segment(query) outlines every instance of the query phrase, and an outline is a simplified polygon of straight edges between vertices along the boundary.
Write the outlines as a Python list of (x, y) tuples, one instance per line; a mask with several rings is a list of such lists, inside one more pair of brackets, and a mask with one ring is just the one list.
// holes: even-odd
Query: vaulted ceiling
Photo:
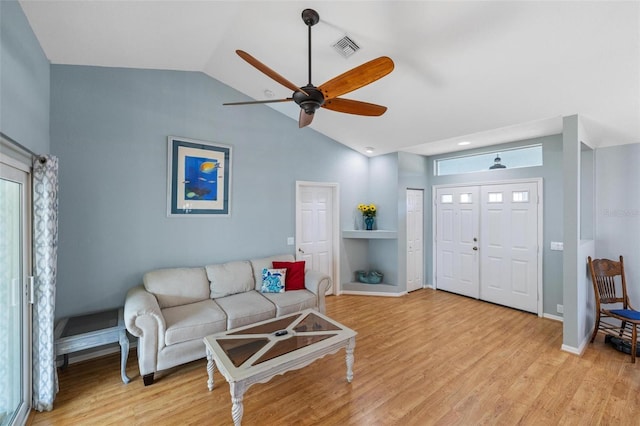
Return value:
[[(468, 1), (148, 1), (91, 1), (23, 0), (19, 1), (48, 59), (55, 64), (65, 64), (201, 71), (247, 95), (232, 101), (291, 97), (291, 91), (272, 80), (234, 54), (236, 49), (244, 50), (298, 86), (307, 85), (307, 28), (300, 17), (303, 9), (312, 7), (320, 14), (320, 22), (312, 28), (312, 79), (315, 86), (378, 56), (390, 56), (396, 65), (393, 73), (344, 97), (387, 106), (389, 111), (379, 117), (364, 117), (319, 109), (311, 127), (360, 153), (373, 146), (373, 155), (402, 151), (431, 155), (561, 132), (561, 116), (581, 114), (591, 145), (598, 147), (640, 142), (640, 2)], [(361, 49), (345, 59), (331, 46), (345, 35), (354, 40)], [(292, 118), (292, 131), (306, 132), (297, 128), (299, 106), (292, 102), (267, 105)], [(227, 108), (259, 108), (263, 106), (235, 106)], [(460, 141), (469, 141), (471, 145), (459, 146)]]

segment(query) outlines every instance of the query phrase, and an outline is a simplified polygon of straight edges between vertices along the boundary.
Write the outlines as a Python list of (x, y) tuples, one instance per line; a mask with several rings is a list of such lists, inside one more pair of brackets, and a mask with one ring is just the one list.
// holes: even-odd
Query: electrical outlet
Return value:
[(550, 244), (550, 250), (557, 251), (563, 251), (563, 242), (553, 242), (553, 240)]
[(563, 313), (563, 305), (559, 304), (557, 306), (557, 312), (559, 313)]

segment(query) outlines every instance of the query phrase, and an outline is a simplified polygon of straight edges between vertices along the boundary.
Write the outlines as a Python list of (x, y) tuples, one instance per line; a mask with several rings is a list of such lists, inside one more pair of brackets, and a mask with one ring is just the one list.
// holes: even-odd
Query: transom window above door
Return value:
[[(501, 170), (526, 167), (543, 166), (543, 153), (541, 144), (506, 149), (494, 150), (483, 152), (438, 159), (434, 160), (434, 176), (441, 176), (461, 174), (486, 171), (497, 172)], [(496, 160), (499, 158), (500, 167), (496, 167)]]

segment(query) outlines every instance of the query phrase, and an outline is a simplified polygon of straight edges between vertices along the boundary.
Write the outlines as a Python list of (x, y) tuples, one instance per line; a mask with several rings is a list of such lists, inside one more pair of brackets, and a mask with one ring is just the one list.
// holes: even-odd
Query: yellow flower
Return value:
[(372, 217), (376, 216), (377, 209), (375, 205), (375, 204), (372, 203), (368, 205), (366, 204), (358, 204), (357, 209), (366, 217)]

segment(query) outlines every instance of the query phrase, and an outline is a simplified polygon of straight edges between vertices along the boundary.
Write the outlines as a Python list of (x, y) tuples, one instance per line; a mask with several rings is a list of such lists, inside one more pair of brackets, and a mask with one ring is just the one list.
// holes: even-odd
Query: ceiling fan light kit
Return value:
[(239, 56), (257, 69), (277, 82), (293, 91), (292, 97), (283, 99), (225, 103), (222, 105), (243, 105), (293, 101), (300, 106), (299, 127), (306, 127), (311, 123), (317, 109), (321, 107), (338, 112), (364, 116), (380, 116), (386, 111), (386, 107), (370, 103), (342, 98), (340, 96), (365, 86), (389, 74), (394, 68), (394, 63), (389, 57), (383, 56), (372, 60), (354, 68), (316, 87), (311, 81), (311, 28), (319, 22), (319, 15), (314, 9), (305, 9), (302, 13), (302, 19), (308, 28), (308, 65), (309, 81), (307, 85), (299, 87), (249, 54), (241, 50), (235, 50)]

